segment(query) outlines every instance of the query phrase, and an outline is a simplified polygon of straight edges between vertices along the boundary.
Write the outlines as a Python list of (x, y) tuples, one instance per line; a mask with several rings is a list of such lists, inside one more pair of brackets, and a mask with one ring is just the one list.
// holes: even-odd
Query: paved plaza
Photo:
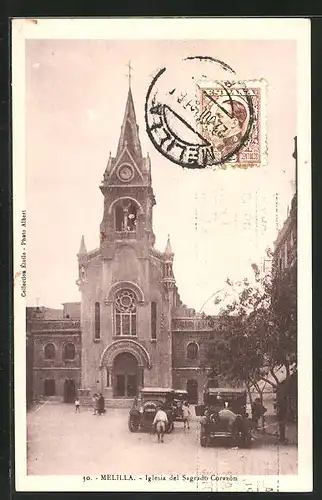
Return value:
[(256, 442), (250, 450), (220, 447), (202, 448), (199, 443), (199, 423), (193, 420), (189, 431), (183, 431), (183, 423), (177, 422), (173, 433), (165, 436), (165, 444), (158, 444), (156, 436), (146, 433), (130, 433), (127, 426), (128, 409), (108, 409), (104, 416), (94, 416), (90, 408), (82, 407), (80, 413), (76, 414), (73, 405), (61, 404), (50, 402), (28, 412), (28, 474), (41, 475), (63, 475), (128, 474), (214, 474), (225, 475), (229, 474), (242, 475), (297, 474), (297, 448), (293, 446), (281, 446)]

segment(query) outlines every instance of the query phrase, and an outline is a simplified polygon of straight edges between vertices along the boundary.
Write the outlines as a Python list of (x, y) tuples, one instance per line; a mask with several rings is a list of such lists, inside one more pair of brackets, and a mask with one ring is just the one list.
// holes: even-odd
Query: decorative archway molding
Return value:
[(129, 281), (119, 281), (121, 282), (114, 283), (110, 288), (108, 292), (104, 303), (108, 305), (113, 303), (115, 295), (119, 290), (126, 289), (131, 289), (136, 295), (139, 304), (142, 305), (145, 303), (144, 294), (141, 288), (136, 283)]
[[(198, 342), (194, 340), (191, 340), (190, 342), (189, 340), (186, 346), (186, 355), (187, 359), (193, 360), (198, 358), (199, 354), (199, 351), (200, 347)], [(191, 357), (191, 348), (195, 346), (196, 350), (195, 356)]]
[(100, 368), (105, 367), (109, 369), (113, 369), (113, 364), (115, 359), (118, 355), (126, 352), (131, 354), (135, 357), (140, 368), (146, 368), (150, 370), (152, 367), (150, 356), (148, 352), (142, 345), (135, 341), (130, 339), (120, 339), (111, 343), (110, 345), (106, 347), (101, 356), (100, 363)]
[(134, 198), (129, 196), (123, 196), (114, 200), (110, 205), (108, 209), (108, 214), (110, 215), (112, 212), (114, 205), (121, 201), (122, 200), (131, 200), (138, 208), (138, 210), (139, 214), (143, 214), (144, 212), (142, 205)]

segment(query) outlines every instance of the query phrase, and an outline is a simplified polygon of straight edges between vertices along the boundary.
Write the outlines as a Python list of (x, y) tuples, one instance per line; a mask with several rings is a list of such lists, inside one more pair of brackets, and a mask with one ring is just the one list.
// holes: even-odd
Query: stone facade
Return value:
[(81, 339), (80, 324), (79, 320), (74, 321), (63, 319), (46, 319), (46, 311), (44, 308), (31, 316), (27, 313), (27, 402), (45, 396), (47, 397), (58, 398), (66, 402), (70, 402), (74, 401), (76, 393), (81, 387)]
[(281, 278), (285, 272), (296, 271), (297, 267), (297, 194), (295, 194), (292, 199), (289, 214), (278, 234), (275, 244), (273, 262), (274, 274)]
[[(172, 327), (172, 352), (173, 388), (189, 390), (191, 400), (202, 401), (202, 396), (204, 387), (211, 369), (210, 359), (212, 350), (217, 349), (218, 345), (223, 342), (220, 330), (220, 320), (215, 317), (210, 317), (203, 314), (196, 314), (194, 310), (181, 307), (173, 308)], [(222, 377), (215, 376), (218, 384), (225, 387), (224, 373)]]

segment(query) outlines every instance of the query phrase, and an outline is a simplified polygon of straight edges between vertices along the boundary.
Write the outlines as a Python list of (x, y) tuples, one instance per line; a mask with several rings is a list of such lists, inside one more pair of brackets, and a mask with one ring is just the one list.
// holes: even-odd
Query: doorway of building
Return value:
[(75, 382), (71, 379), (66, 379), (64, 385), (64, 402), (66, 403), (70, 403), (74, 402), (76, 394)]
[(44, 386), (44, 395), (47, 396), (54, 396), (56, 391), (55, 390), (55, 380), (53, 379), (45, 379)]
[(114, 397), (121, 398), (130, 398), (134, 397), (138, 394), (139, 372), (137, 361), (135, 357), (129, 353), (125, 352), (120, 354), (114, 359), (113, 370), (113, 393)]
[(190, 403), (197, 404), (198, 402), (198, 382), (194, 379), (190, 379), (187, 381), (187, 385), (188, 399)]

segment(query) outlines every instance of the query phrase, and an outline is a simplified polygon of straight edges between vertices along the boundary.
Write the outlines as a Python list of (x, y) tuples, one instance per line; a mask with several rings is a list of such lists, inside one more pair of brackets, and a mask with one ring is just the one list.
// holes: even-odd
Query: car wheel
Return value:
[(131, 418), (130, 417), (128, 424), (129, 430), (132, 432), (138, 432), (139, 428), (139, 421), (137, 419)]
[(202, 447), (206, 447), (208, 443), (207, 437), (205, 435), (201, 435), (200, 438), (200, 444)]

